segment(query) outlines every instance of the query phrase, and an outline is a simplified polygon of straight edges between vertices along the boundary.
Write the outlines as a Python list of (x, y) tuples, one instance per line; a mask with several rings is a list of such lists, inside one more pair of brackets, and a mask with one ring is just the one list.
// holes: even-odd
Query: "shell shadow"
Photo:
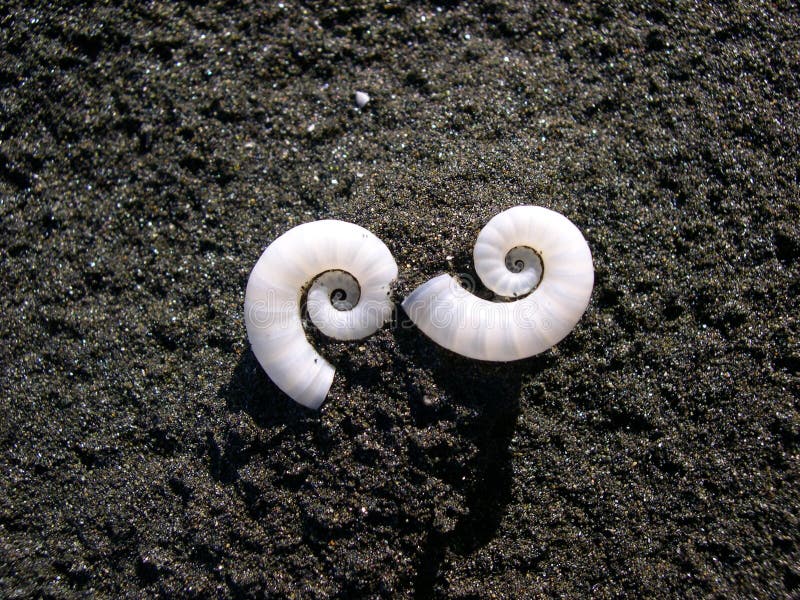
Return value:
[[(315, 411), (311, 411), (295, 403), (282, 392), (269, 378), (262, 369), (248, 344), (247, 350), (241, 355), (229, 381), (219, 389), (219, 395), (225, 400), (227, 414), (242, 412), (248, 414), (255, 424), (262, 430), (281, 430), (287, 435), (299, 438), (310, 434), (322, 444), (319, 420)], [(232, 483), (238, 479), (239, 469), (248, 462), (254, 451), (253, 444), (236, 434), (231, 427), (220, 443), (210, 437), (206, 441), (209, 456), (211, 476), (224, 483)]]
[[(553, 359), (541, 356), (513, 363), (484, 363), (461, 357), (439, 347), (420, 332), (400, 308), (394, 330), (398, 354), (398, 366), (407, 376), (407, 386), (412, 415), (420, 426), (443, 420), (452, 420), (452, 427), (463, 442), (471, 444), (476, 450), (467, 465), (453, 465), (453, 461), (442, 461), (434, 474), (454, 485), (463, 496), (465, 511), (452, 528), (443, 531), (432, 524), (419, 556), (414, 584), (414, 596), (418, 598), (433, 597), (447, 555), (467, 556), (486, 545), (495, 537), (512, 496), (513, 482), (513, 466), (511, 446), (521, 408), (521, 388), (524, 375), (544, 369)], [(445, 398), (430, 400), (431, 388)]]
[(248, 343), (248, 348), (241, 356), (227, 385), (223, 386), (220, 392), (226, 401), (228, 412), (245, 411), (259, 427), (265, 428), (277, 425), (287, 426), (293, 429), (304, 430), (312, 423), (315, 413), (292, 401), (272, 382), (261, 367)]
[[(461, 515), (446, 527), (427, 522), (412, 584), (415, 598), (432, 597), (443, 575), (443, 565), (448, 556), (468, 556), (495, 538), (512, 496), (513, 484), (513, 464), (511, 446), (521, 409), (521, 392), (523, 377), (546, 368), (553, 360), (547, 355), (513, 363), (483, 363), (461, 357), (441, 348), (417, 330), (399, 306), (387, 343), (393, 346), (392, 375), (407, 399), (413, 425), (420, 430), (435, 424), (442, 425), (457, 447), (470, 447), (470, 452), (460, 453), (443, 446), (431, 449), (415, 448), (409, 455), (414, 467), (427, 472), (447, 483), (463, 498)], [(294, 403), (266, 375), (248, 345), (248, 349), (241, 355), (229, 381), (219, 391), (229, 413), (245, 412), (260, 429), (281, 430), (281, 435), (306, 440), (322, 452), (330, 443), (318, 413)], [(241, 468), (257, 453), (268, 450), (239, 437), (232, 428), (219, 443), (209, 438), (210, 471), (213, 477), (224, 483), (236, 483)], [(380, 385), (385, 374), (380, 369), (349, 368), (344, 360), (339, 373), (351, 384)]]

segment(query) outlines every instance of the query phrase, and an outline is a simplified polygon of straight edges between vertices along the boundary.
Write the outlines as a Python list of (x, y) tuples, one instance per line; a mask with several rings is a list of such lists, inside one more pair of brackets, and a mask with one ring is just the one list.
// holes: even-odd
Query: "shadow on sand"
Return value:
[[(484, 546), (495, 537), (512, 495), (513, 469), (510, 447), (520, 411), (520, 392), (523, 375), (546, 368), (549, 359), (539, 357), (512, 364), (480, 363), (457, 356), (437, 346), (404, 320), (394, 324), (393, 334), (397, 352), (393, 360), (392, 372), (403, 380), (414, 425), (420, 429), (445, 420), (447, 430), (453, 432), (462, 445), (473, 449), (464, 460), (431, 460), (431, 456), (411, 456), (415, 465), (410, 466), (427, 472), (453, 486), (464, 497), (463, 512), (453, 527), (440, 531), (433, 522), (425, 523), (425, 537), (411, 584), (416, 598), (431, 598), (442, 575), (442, 567), (448, 555), (467, 556)], [(317, 412), (306, 409), (288, 400), (265, 375), (249, 348), (242, 356), (229, 383), (220, 391), (230, 411), (244, 411), (262, 428), (280, 426), (286, 434), (309, 438), (324, 446), (325, 442)], [(250, 457), (242, 456), (234, 438), (211, 459), (212, 474), (222, 482), (235, 482), (239, 469)], [(361, 377), (360, 372), (344, 368), (339, 375), (349, 379)]]
[[(438, 347), (414, 328), (408, 328), (406, 323), (395, 329), (395, 339), (402, 358), (398, 367), (406, 373), (413, 373), (413, 365), (424, 365), (443, 400), (431, 407), (421, 398), (413, 398), (414, 392), (409, 393), (413, 417), (419, 427), (441, 420), (450, 420), (459, 438), (476, 449), (467, 465), (454, 465), (447, 460), (432, 474), (453, 484), (463, 494), (465, 511), (453, 528), (443, 531), (431, 524), (418, 559), (413, 589), (415, 598), (430, 598), (436, 595), (436, 586), (442, 576), (442, 566), (448, 555), (467, 556), (480, 549), (495, 537), (512, 495), (513, 479), (513, 463), (510, 449), (520, 411), (521, 382), (525, 374), (544, 369), (551, 359), (538, 357), (517, 363), (503, 364), (482, 363), (455, 355)], [(418, 387), (417, 382), (409, 381), (410, 390)]]

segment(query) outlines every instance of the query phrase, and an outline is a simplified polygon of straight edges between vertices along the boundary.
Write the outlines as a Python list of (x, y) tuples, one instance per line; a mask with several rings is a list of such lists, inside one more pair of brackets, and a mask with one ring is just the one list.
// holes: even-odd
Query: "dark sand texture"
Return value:
[[(75, 597), (518, 598), (552, 595), (571, 597), (796, 597), (800, 592), (800, 448), (798, 315), (800, 232), (800, 13), (793, 3), (638, 3), (630, 9), (564, 3), (458, 2), (296, 7), (286, 2), (146, 3), (66, 10), (0, 2), (0, 368), (0, 597)], [(574, 332), (551, 352), (510, 365), (483, 365), (445, 352), (401, 321), (356, 344), (315, 341), (339, 369), (328, 400), (319, 413), (298, 407), (269, 382), (248, 348), (242, 310), (246, 278), (265, 245), (294, 225), (319, 218), (340, 218), (368, 227), (386, 242), (401, 267), (396, 299), (439, 272), (472, 273), (471, 247), (481, 226), (500, 210), (529, 202), (565, 213), (584, 232), (595, 257), (596, 285), (591, 305)], [(354, 107), (356, 89), (373, 98), (362, 111)]]

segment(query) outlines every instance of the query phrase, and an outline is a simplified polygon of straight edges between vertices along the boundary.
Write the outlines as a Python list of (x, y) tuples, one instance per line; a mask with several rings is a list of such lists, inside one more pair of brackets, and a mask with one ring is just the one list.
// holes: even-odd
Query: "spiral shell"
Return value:
[(281, 236), (266, 248), (250, 274), (245, 297), (245, 319), (248, 337), (256, 358), (274, 383), (295, 401), (310, 408), (318, 408), (326, 397), (335, 373), (334, 367), (320, 355), (309, 342), (303, 328), (301, 302), (306, 291), (308, 316), (321, 332), (336, 339), (345, 340), (361, 339), (374, 333), (392, 316), (393, 304), (389, 298), (390, 284), (397, 276), (398, 269), (389, 249), (373, 234), (358, 225), (336, 220), (323, 220), (297, 226)]
[(473, 253), (476, 271), (483, 284), (501, 298), (495, 302), (479, 298), (462, 287), (457, 279), (449, 275), (440, 275), (419, 286), (403, 301), (402, 307), (419, 329), (438, 344), (456, 353), (479, 360), (505, 362), (529, 357), (545, 351), (563, 339), (576, 325), (588, 305), (593, 286), (594, 274), (590, 249), (578, 228), (563, 215), (543, 207), (518, 206), (496, 215), (480, 232)]

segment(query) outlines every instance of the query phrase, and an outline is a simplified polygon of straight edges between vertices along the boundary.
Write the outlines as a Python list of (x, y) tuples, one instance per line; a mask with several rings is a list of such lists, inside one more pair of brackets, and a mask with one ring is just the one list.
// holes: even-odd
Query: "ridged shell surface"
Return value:
[(402, 303), (404, 310), (420, 330), (441, 346), (464, 356), (485, 361), (512, 361), (536, 355), (555, 345), (573, 329), (588, 306), (593, 286), (594, 274), (590, 249), (582, 234), (572, 222), (557, 212), (538, 206), (518, 206), (497, 214), (480, 232), (473, 253), (476, 272), (485, 286), (503, 298), (520, 298), (512, 301), (489, 301), (471, 294), (451, 275), (440, 275), (419, 286)]
[[(397, 276), (397, 266), (389, 250), (381, 240), (364, 228), (354, 224), (336, 220), (323, 220), (297, 226), (281, 236), (266, 248), (250, 274), (245, 297), (245, 319), (248, 337), (256, 358), (274, 383), (295, 401), (310, 408), (318, 408), (324, 400), (332, 383), (335, 371), (334, 367), (320, 355), (307, 339), (302, 323), (301, 302), (304, 292), (308, 290), (308, 315), (322, 332), (337, 339), (346, 340), (360, 339), (374, 333), (391, 317), (393, 305), (389, 298), (390, 284)], [(334, 292), (357, 296), (350, 309), (343, 311), (340, 300), (330, 301)]]

